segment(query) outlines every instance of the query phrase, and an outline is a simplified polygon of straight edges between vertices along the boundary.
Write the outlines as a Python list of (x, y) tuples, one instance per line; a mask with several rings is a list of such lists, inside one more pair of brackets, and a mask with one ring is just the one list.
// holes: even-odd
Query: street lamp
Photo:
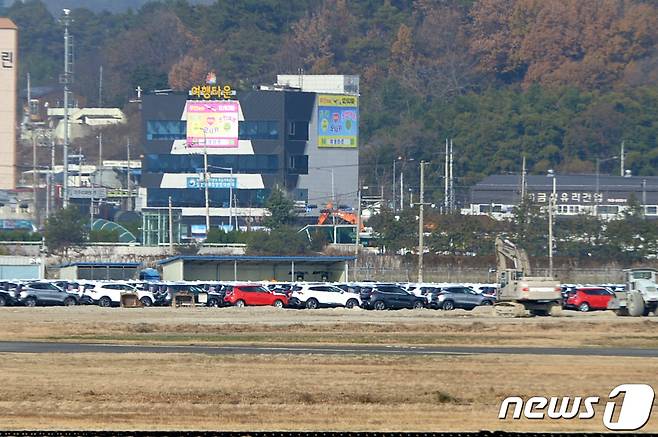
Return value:
[[(233, 222), (233, 211), (232, 207), (233, 203), (233, 184), (234, 186), (233, 167), (210, 166), (214, 169), (224, 170), (230, 172), (229, 195), (229, 227), (231, 227)], [(235, 220), (236, 226), (236, 231), (238, 228), (238, 222), (237, 215)]]
[[(393, 162), (393, 210), (397, 212), (396, 197), (395, 193), (396, 191), (396, 164), (399, 160), (402, 163), (415, 161), (415, 158), (405, 158), (399, 155)], [(402, 168), (400, 176), (400, 210), (404, 210), (404, 174)]]

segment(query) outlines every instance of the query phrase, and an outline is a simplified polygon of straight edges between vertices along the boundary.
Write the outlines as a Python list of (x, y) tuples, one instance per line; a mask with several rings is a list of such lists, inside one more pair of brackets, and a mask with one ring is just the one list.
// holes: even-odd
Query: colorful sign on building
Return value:
[(238, 148), (238, 135), (239, 103), (236, 101), (188, 101), (186, 105), (187, 119), (187, 129), (186, 134), (188, 148)]
[[(237, 181), (235, 177), (208, 177), (208, 189), (220, 189), (237, 188)], [(203, 178), (195, 177), (187, 177), (187, 188), (205, 188), (205, 181)]]
[(318, 95), (318, 147), (356, 148), (358, 145), (358, 97), (354, 96), (338, 95)]

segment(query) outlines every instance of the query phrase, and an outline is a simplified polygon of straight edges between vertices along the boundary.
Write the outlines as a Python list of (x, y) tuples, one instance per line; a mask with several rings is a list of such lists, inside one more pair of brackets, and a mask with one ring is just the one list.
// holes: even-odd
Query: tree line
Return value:
[[(658, 68), (658, 5), (652, 0), (385, 0), (250, 0), (240, 1), (218, 0), (211, 4), (191, 4), (184, 0), (148, 3), (135, 10), (118, 13), (74, 9), (72, 30), (76, 43), (76, 72), (74, 90), (90, 106), (98, 103), (98, 70), (104, 65), (104, 104), (124, 107), (138, 85), (145, 89), (170, 87), (183, 89), (202, 80), (209, 70), (216, 70), (219, 80), (241, 90), (274, 80), (274, 73), (357, 74), (361, 76), (361, 174), (365, 184), (382, 187), (391, 183), (391, 162), (399, 156), (433, 162), (428, 169), (429, 196), (439, 200), (443, 194), (437, 182), (441, 172), (441, 147), (446, 137), (454, 138), (457, 187), (468, 187), (489, 173), (519, 172), (522, 154), (527, 156), (529, 171), (592, 172), (596, 157), (615, 155), (622, 140), (628, 152), (627, 164), (634, 174), (655, 175), (658, 162)], [(20, 26), (21, 78), (29, 71), (35, 85), (55, 84), (61, 68), (62, 28), (40, 0), (17, 2), (3, 11)], [(107, 146), (108, 154), (124, 145), (119, 138)], [(418, 180), (417, 168), (409, 168), (409, 180)], [(608, 162), (601, 171), (612, 171), (614, 163)]]

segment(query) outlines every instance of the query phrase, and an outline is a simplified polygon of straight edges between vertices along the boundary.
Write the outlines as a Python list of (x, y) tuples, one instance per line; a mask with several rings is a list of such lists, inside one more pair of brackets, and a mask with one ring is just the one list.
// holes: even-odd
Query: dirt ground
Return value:
[[(354, 356), (284, 355), (120, 354), (5, 354), (0, 354), (0, 429), (231, 430), (476, 431), (481, 429), (519, 431), (604, 431), (601, 418), (608, 393), (618, 384), (633, 382), (658, 386), (658, 359), (522, 355)], [(472, 312), (460, 311), (407, 310), (378, 312), (358, 310), (277, 310), (273, 308), (109, 309), (94, 307), (54, 308), (8, 308), (0, 308), (0, 340), (76, 341), (142, 344), (342, 344), (558, 346), (583, 348), (609, 346), (658, 347), (658, 318), (621, 318), (607, 312), (584, 314), (569, 311), (558, 317), (496, 318), (490, 308)], [(595, 419), (576, 421), (502, 421), (497, 418), (501, 400), (508, 396), (601, 396)], [(658, 432), (656, 413), (642, 432)]]
[(140, 309), (108, 308), (91, 307), (0, 308), (0, 340), (31, 340), (158, 344), (284, 344), (288, 343), (320, 344), (446, 345), (598, 347), (602, 346), (647, 347), (658, 347), (658, 317), (638, 318), (618, 317), (611, 312), (599, 312), (584, 314), (573, 311), (564, 311), (560, 317), (505, 318), (495, 316), (491, 308), (484, 308), (474, 311), (457, 310), (449, 312), (432, 310), (366, 311), (358, 309), (280, 310), (273, 308), (146, 308)]

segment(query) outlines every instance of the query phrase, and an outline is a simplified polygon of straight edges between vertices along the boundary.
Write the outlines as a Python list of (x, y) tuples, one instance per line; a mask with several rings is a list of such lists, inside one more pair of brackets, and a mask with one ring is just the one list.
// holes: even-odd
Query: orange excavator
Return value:
[[(333, 216), (338, 218), (350, 224), (357, 225), (359, 222), (357, 214), (350, 212), (334, 208), (331, 202), (327, 204), (326, 209), (322, 209), (317, 224), (320, 225), (325, 224), (329, 218), (329, 217)], [(362, 221), (360, 224), (360, 231), (363, 231), (365, 228)]]

